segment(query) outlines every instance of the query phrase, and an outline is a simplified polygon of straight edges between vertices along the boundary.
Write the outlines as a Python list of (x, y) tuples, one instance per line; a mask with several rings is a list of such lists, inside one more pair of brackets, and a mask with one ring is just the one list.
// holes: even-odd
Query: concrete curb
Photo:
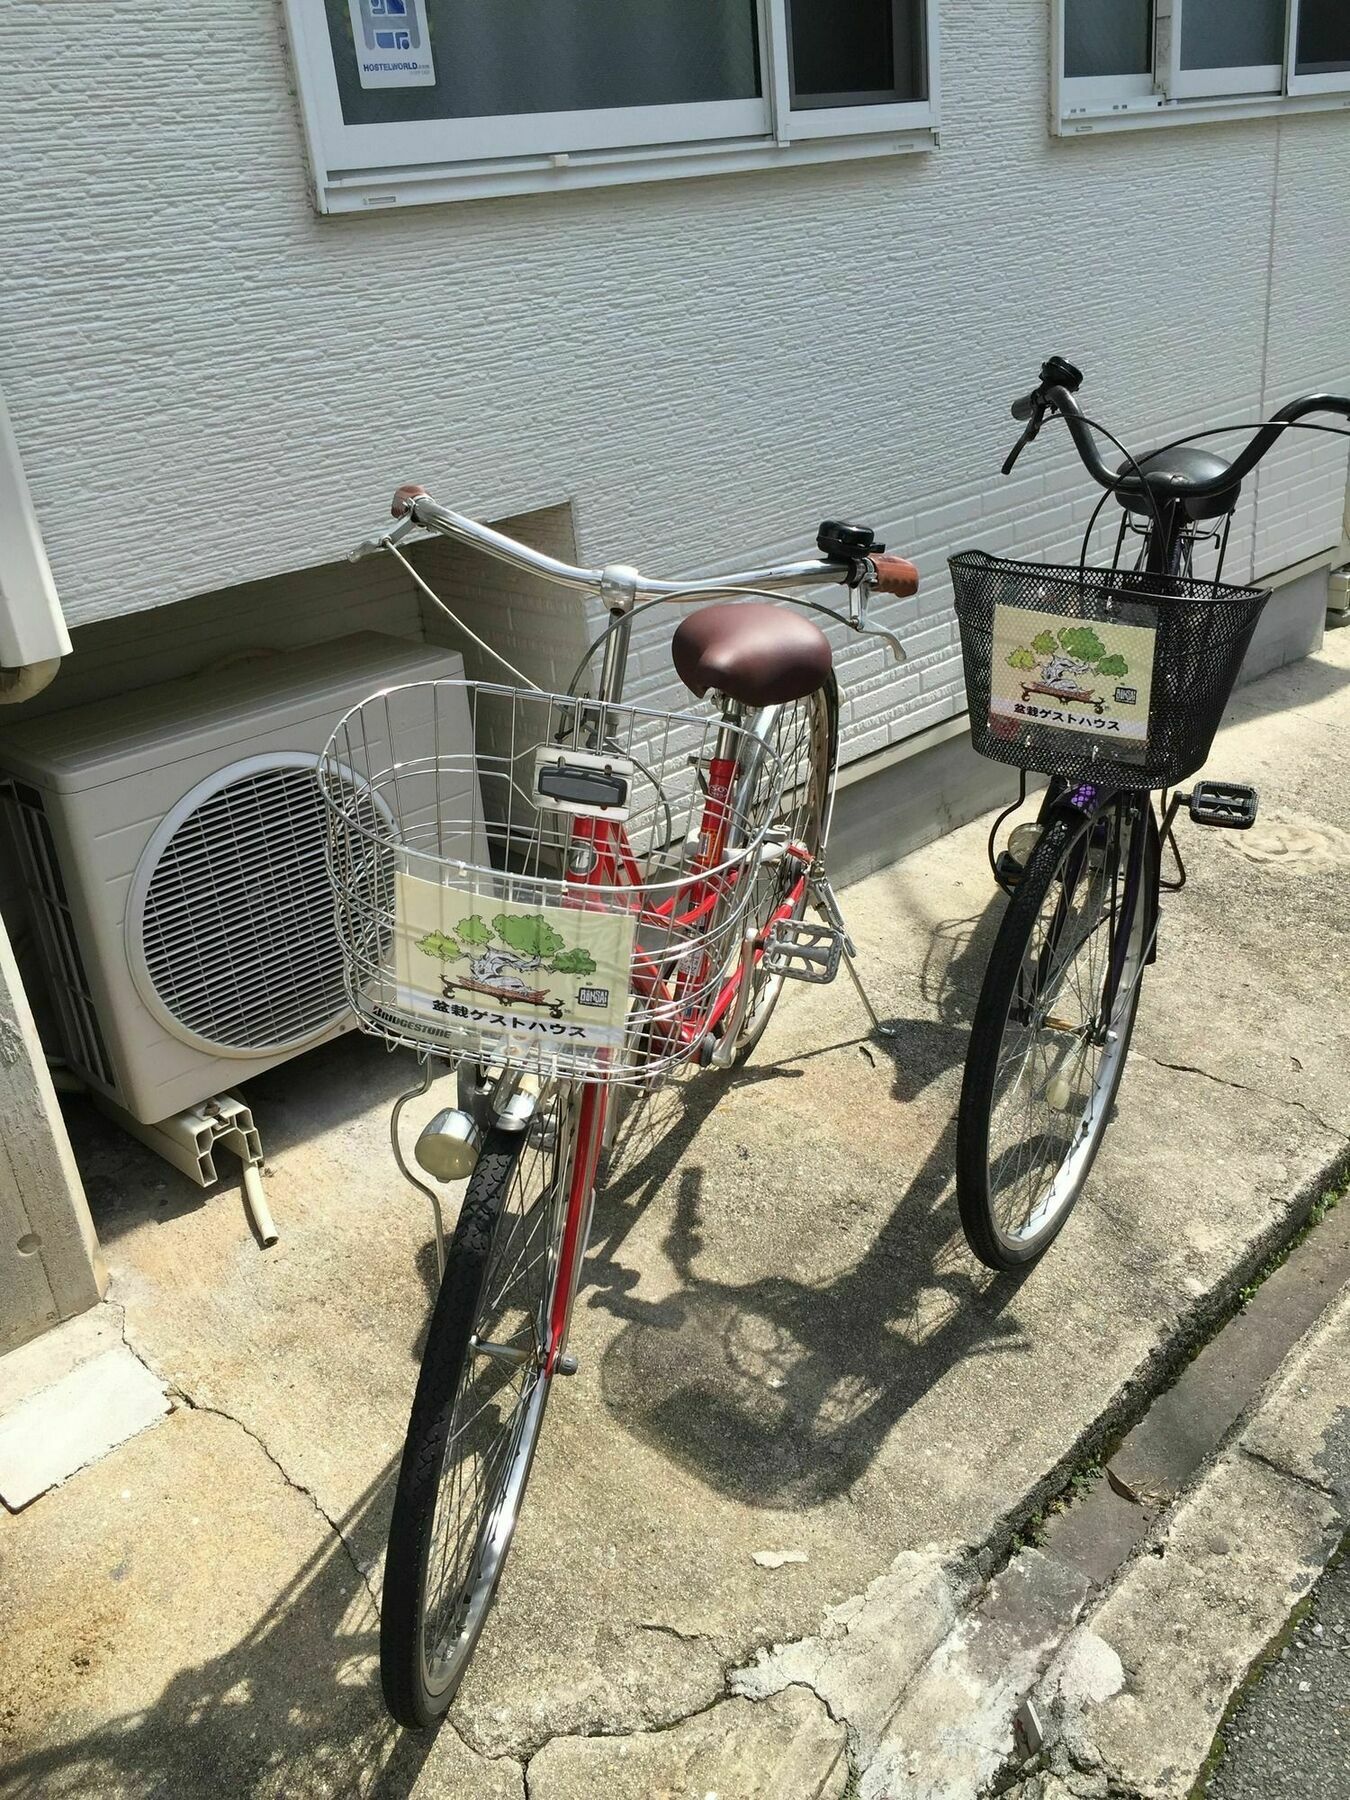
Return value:
[[(1096, 1607), (1064, 1641), (1032, 1696), (1047, 1743), (1041, 1768), (1007, 1792), (1021, 1800), (1089, 1791), (1152, 1800), (1185, 1800), (1204, 1766), (1227, 1706), (1239, 1684), (1312, 1586), (1350, 1527), (1350, 1410), (1343, 1374), (1350, 1358), (1350, 1289), (1346, 1289), (1286, 1360), (1235, 1441), (1219, 1455), (1160, 1525)], [(1074, 1786), (1080, 1776), (1097, 1785)]]

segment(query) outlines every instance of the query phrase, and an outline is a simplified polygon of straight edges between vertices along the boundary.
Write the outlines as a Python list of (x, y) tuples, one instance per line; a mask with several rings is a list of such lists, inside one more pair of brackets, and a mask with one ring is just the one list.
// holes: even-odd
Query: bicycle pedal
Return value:
[(844, 932), (829, 923), (817, 924), (804, 921), (780, 920), (771, 928), (763, 954), (763, 966), (773, 975), (819, 984), (831, 983), (837, 974), (845, 943)]
[(1197, 825), (1247, 831), (1255, 823), (1258, 815), (1259, 797), (1257, 790), (1245, 784), (1206, 780), (1196, 783), (1188, 799), (1189, 817)]

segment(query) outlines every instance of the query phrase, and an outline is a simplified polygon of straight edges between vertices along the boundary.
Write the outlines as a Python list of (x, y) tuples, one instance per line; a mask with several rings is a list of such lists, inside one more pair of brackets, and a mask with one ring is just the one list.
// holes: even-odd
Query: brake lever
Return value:
[(348, 552), (347, 560), (354, 562), (368, 556), (380, 553), (391, 546), (395, 546), (412, 533), (420, 529), (410, 512), (395, 525), (373, 537), (363, 540), (352, 550)]
[(885, 627), (873, 624), (862, 624), (854, 626), (860, 635), (870, 635), (878, 637), (883, 641), (891, 661), (895, 666), (908, 662), (908, 654), (897, 634)]
[(852, 567), (848, 581), (849, 595), (849, 623), (856, 634), (875, 636), (883, 640), (893, 663), (897, 665), (908, 661), (907, 653), (898, 635), (886, 627), (868, 621), (868, 608), (872, 594), (871, 583), (866, 572), (868, 566), (866, 559), (857, 559)]
[(1002, 473), (1005, 477), (1010, 474), (1024, 450), (1038, 435), (1047, 409), (1045, 403), (1038, 401), (1035, 405), (1025, 430), (1002, 465)]

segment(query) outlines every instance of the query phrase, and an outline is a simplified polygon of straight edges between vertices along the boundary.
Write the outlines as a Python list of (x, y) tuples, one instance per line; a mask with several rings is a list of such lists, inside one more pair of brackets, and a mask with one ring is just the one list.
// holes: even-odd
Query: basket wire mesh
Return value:
[(1206, 761), (1268, 590), (1142, 571), (1017, 562), (973, 550), (950, 558), (974, 747), (990, 759), (1075, 781), (1132, 789), (1174, 786)]
[[(369, 697), (340, 720), (320, 760), (328, 862), (348, 998), (363, 1029), (422, 1052), (518, 1067), (535, 1076), (651, 1086), (696, 1052), (714, 1002), (738, 961), (757, 872), (782, 792), (783, 772), (773, 747), (743, 728), (714, 718), (464, 681), (441, 680), (400, 686)], [(628, 790), (617, 805), (568, 804), (540, 791), (540, 759), (592, 795), (616, 775)], [(713, 755), (736, 759), (737, 779), (724, 797), (705, 793)]]

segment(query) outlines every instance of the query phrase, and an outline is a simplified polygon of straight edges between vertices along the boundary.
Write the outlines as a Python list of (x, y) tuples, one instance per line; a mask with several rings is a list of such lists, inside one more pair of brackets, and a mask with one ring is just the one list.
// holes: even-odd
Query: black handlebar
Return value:
[(1175, 475), (1117, 475), (1102, 461), (1091, 427), (1074, 396), (1083, 379), (1079, 371), (1059, 357), (1053, 357), (1043, 366), (1041, 385), (1012, 404), (1012, 416), (1030, 423), (1003, 466), (1008, 474), (1027, 444), (1036, 436), (1047, 413), (1056, 413), (1063, 418), (1084, 465), (1099, 485), (1117, 493), (1138, 495), (1149, 491), (1157, 499), (1169, 501), (1210, 499), (1226, 492), (1242, 481), (1281, 437), (1285, 426), (1315, 412), (1335, 413), (1350, 419), (1350, 398), (1327, 394), (1314, 394), (1287, 404), (1255, 434), (1243, 452), (1217, 476), (1191, 480)]

